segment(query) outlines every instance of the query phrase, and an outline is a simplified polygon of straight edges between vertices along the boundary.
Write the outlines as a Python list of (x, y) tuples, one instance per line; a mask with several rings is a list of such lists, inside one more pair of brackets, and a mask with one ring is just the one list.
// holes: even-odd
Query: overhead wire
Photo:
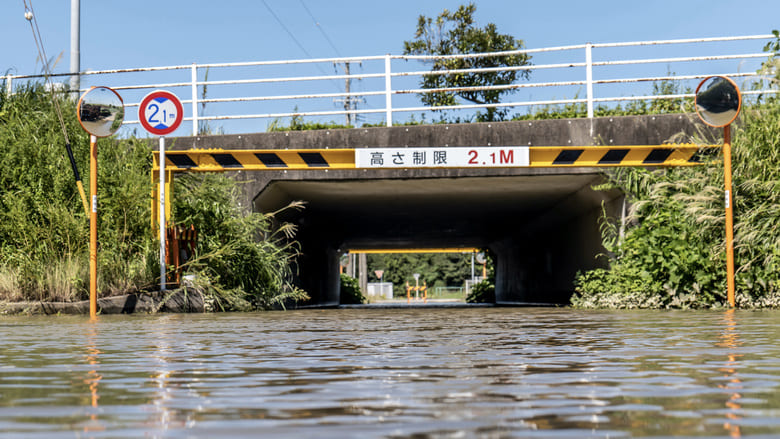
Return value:
[[(30, 24), (39, 57), (43, 65), (45, 82), (49, 87), (51, 92), (53, 89), (50, 76), (51, 72), (47, 56), (46, 55), (36, 17), (33, 9), (31, 0), (23, 0), (25, 7), (25, 17)], [(69, 142), (67, 131), (59, 104), (57, 100), (53, 99), (56, 114), (66, 141), (68, 144)]]
[[(277, 22), (285, 31), (290, 37), (293, 41), (306, 56), (310, 58), (314, 58), (305, 48), (301, 43), (273, 10), (270, 6), (266, 1), (267, 0), (262, 0), (262, 2), (266, 8), (273, 17)], [(322, 68), (319, 64), (315, 64), (316, 68), (325, 76), (329, 75), (322, 69)], [(332, 82), (338, 84), (335, 79), (331, 79)]]
[(319, 22), (305, 3), (304, 0), (300, 0), (301, 4), (313, 21), (331, 47), (337, 55), (339, 57), (343, 57), (333, 42)]
[(280, 25), (287, 33), (295, 43), (309, 58), (313, 58), (305, 48), (295, 36), (287, 27), (276, 14), (266, 1), (267, 0), (262, 0), (262, 2), (271, 14)]
[[(303, 0), (299, 0), (302, 6), (314, 23), (327, 42), (337, 55), (338, 57), (343, 58), (340, 52), (332, 40), (326, 32), (321, 24), (316, 18), (312, 12)], [(347, 96), (343, 99), (352, 101), (355, 103), (360, 100), (349, 96)], [(362, 99), (363, 103), (366, 104), (365, 99)], [(366, 105), (370, 108), (371, 108), (371, 105)], [(362, 67), (362, 63), (360, 63), (361, 69)]]
[(51, 80), (51, 68), (48, 61), (33, 6), (32, 5), (32, 0), (23, 0), (25, 8), (25, 17), (30, 24), (37, 50), (43, 66), (45, 82), (48, 86), (51, 97), (57, 118), (64, 137), (67, 152), (85, 212), (89, 218), (89, 206), (82, 182), (72, 150), (66, 126), (64, 120), (59, 102), (54, 93), (54, 87)]

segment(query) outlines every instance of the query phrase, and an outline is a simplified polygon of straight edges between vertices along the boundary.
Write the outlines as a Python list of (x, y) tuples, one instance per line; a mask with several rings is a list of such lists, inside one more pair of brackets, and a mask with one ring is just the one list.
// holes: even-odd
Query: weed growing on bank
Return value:
[[(212, 308), (216, 310), (240, 310), (267, 309), (279, 306), (284, 307), (285, 303), (307, 300), (309, 295), (292, 284), (294, 260), (298, 255), (298, 245), (294, 240), (295, 226), (285, 223), (274, 227), (274, 214), (244, 213), (238, 202), (240, 194), (236, 181), (221, 174), (199, 174), (177, 175), (174, 193), (174, 215), (179, 224), (193, 224), (198, 232), (198, 255), (185, 266), (186, 271), (197, 274), (195, 285), (203, 289), (211, 299)], [(293, 203), (285, 209), (302, 209), (301, 203)]]
[[(88, 286), (88, 220), (76, 188), (73, 174), (67, 158), (64, 140), (49, 97), (39, 83), (18, 88), (12, 96), (3, 94), (0, 98), (0, 190), (0, 280), (0, 298), (7, 300), (72, 301), (85, 299)], [(119, 291), (132, 291), (142, 288), (153, 279), (143, 262), (151, 245), (148, 223), (149, 213), (148, 199), (149, 189), (150, 149), (142, 142), (131, 139), (120, 142), (102, 140), (98, 159), (100, 180), (99, 269), (99, 289), (104, 296)], [(64, 99), (61, 103), (74, 154), (85, 182), (89, 179), (88, 159), (89, 139), (75, 119), (75, 102)]]
[[(79, 301), (88, 298), (88, 219), (78, 194), (50, 97), (39, 83), (16, 88), (13, 95), (0, 94), (0, 197), (0, 301)], [(298, 253), (291, 239), (294, 231), (288, 226), (275, 227), (269, 215), (245, 214), (237, 208), (238, 186), (232, 179), (223, 175), (177, 176), (175, 184), (175, 222), (195, 225), (200, 234), (196, 257), (187, 268), (195, 277), (216, 310), (264, 309), (307, 297), (305, 293), (291, 286), (291, 261)], [(100, 139), (99, 147), (98, 296), (102, 297), (156, 289), (159, 283), (158, 242), (151, 229), (151, 168), (152, 150), (148, 141), (131, 137)], [(65, 99), (60, 101), (74, 154), (85, 182), (89, 180), (89, 138), (76, 121), (75, 102)]]
[[(609, 268), (592, 270), (578, 275), (572, 305), (579, 307), (620, 308), (706, 308), (723, 306), (726, 302), (724, 173), (722, 160), (718, 157), (701, 167), (652, 170), (636, 168), (616, 170), (608, 174), (615, 185), (627, 193), (632, 206), (627, 224), (620, 224), (620, 219), (604, 218), (602, 226), (605, 247), (609, 253)], [(742, 308), (780, 308), (780, 98), (764, 96), (744, 108), (741, 117), (733, 126), (732, 151), (736, 304)], [(780, 35), (775, 31), (776, 41), (767, 45), (764, 49), (772, 53), (762, 67), (766, 80), (777, 85), (780, 81), (780, 72), (775, 54), (780, 48)], [(722, 139), (694, 139), (695, 142), (720, 143)], [(625, 235), (619, 231), (625, 226)]]
[[(620, 236), (620, 218), (605, 218), (602, 227), (605, 246), (609, 252), (609, 268), (589, 271), (578, 275), (573, 305), (580, 307), (635, 308), (705, 308), (722, 306), (726, 301), (725, 256), (725, 212), (723, 188), (724, 175), (722, 159), (716, 157), (703, 167), (650, 170), (637, 168), (617, 170), (609, 174), (614, 184), (625, 191), (632, 205), (624, 236)], [(746, 108), (733, 131), (733, 188), (737, 306), (742, 307), (780, 307), (780, 165), (780, 99), (772, 99)]]

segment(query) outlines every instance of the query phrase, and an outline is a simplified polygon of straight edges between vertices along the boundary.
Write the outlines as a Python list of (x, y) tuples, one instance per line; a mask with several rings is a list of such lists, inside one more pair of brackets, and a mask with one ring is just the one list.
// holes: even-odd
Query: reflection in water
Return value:
[[(741, 382), (738, 372), (739, 365), (738, 360), (742, 355), (734, 352), (741, 346), (735, 315), (735, 311), (732, 307), (724, 313), (723, 321), (725, 325), (719, 345), (728, 349), (728, 360), (724, 367), (720, 369), (728, 380), (728, 384), (724, 385), (719, 385), (719, 387), (733, 393), (730, 393), (730, 399), (725, 403), (729, 410), (726, 414), (727, 418), (732, 421), (738, 421), (740, 418), (739, 414), (742, 407), (739, 401), (742, 397), (739, 392), (742, 388)], [(737, 438), (742, 437), (739, 424), (732, 422), (726, 422), (723, 427), (729, 431), (731, 438)]]
[(728, 437), (777, 437), (780, 433), (779, 312), (603, 312), (557, 309), (500, 308), (468, 308), (462, 309), (324, 310), (208, 315), (103, 316), (90, 326), (81, 318), (0, 317), (0, 438), (147, 437), (399, 438), (504, 437), (574, 438), (703, 436)]
[(90, 391), (90, 399), (92, 409), (89, 414), (89, 421), (84, 426), (84, 432), (104, 431), (105, 427), (98, 421), (98, 409), (99, 393), (98, 395), (99, 384), (102, 378), (99, 372), (100, 363), (99, 358), (101, 352), (98, 348), (98, 322), (93, 320), (87, 325), (86, 352), (85, 361), (89, 368), (84, 383), (87, 384)]
[(161, 430), (166, 431), (168, 430), (171, 417), (171, 413), (167, 405), (171, 398), (168, 380), (171, 374), (168, 357), (170, 357), (169, 332), (167, 323), (170, 319), (170, 316), (166, 316), (159, 320), (152, 330), (155, 342), (154, 350), (152, 357), (156, 363), (156, 369), (152, 377), (157, 390), (154, 395), (153, 404), (159, 416), (157, 422)]
[(175, 343), (176, 320), (180, 317), (175, 315), (166, 315), (159, 318), (150, 330), (153, 337), (151, 358), (154, 365), (154, 370), (150, 377), (154, 386), (155, 390), (152, 396), (152, 404), (157, 417), (150, 423), (163, 432), (173, 428), (182, 428), (188, 424), (188, 415), (181, 420), (177, 419), (177, 412), (169, 406), (174, 398), (175, 384), (171, 381), (174, 374), (171, 358), (175, 358), (175, 354), (170, 343)]

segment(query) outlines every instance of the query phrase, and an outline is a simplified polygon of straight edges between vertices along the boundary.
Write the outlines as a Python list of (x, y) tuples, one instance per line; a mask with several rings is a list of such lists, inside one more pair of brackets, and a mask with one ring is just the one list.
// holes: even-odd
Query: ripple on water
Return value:
[(774, 342), (780, 334), (780, 312), (612, 312), (519, 308), (453, 308), (449, 309), (321, 310), (239, 314), (199, 315), (105, 316), (93, 325), (79, 317), (2, 317), (0, 330), (0, 437), (118, 437), (141, 436), (186, 437), (242, 436), (363, 438), (546, 437), (721, 436), (780, 435), (780, 349)]

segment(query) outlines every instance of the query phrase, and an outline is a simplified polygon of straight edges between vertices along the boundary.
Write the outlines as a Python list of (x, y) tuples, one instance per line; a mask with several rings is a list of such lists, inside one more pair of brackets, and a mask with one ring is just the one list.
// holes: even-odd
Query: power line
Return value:
[[(340, 52), (324, 29), (303, 0), (299, 0), (301, 4), (308, 14), (320, 32), (339, 58), (343, 58)], [(361, 99), (354, 96), (348, 95), (341, 99), (336, 99), (333, 101), (342, 104), (343, 104), (345, 111), (349, 111), (356, 110), (358, 102), (365, 102), (365, 99)], [(349, 94), (351, 91), (352, 78), (349, 78), (350, 72), (350, 62), (343, 62), (341, 63), (334, 63), (334, 67), (338, 64), (343, 64), (345, 75), (348, 76), (345, 81), (345, 93)], [(360, 116), (354, 113), (347, 113), (345, 116), (346, 125), (350, 126), (354, 126), (357, 120)]]
[[(305, 48), (301, 43), (289, 29), (276, 14), (266, 1), (267, 0), (262, 0), (262, 2), (274, 18), (278, 23), (287, 33), (295, 43), (303, 52), (308, 58), (314, 58)], [(325, 76), (327, 76), (327, 74), (322, 68), (319, 64), (315, 64), (316, 68)], [(330, 80), (336, 84), (339, 84), (334, 80)]]
[(338, 57), (343, 57), (333, 42), (327, 34), (324, 29), (318, 21), (314, 16), (303, 0), (300, 0), (300, 2), (303, 7), (309, 15), (326, 40), (336, 53)]
[(308, 58), (313, 58), (305, 48), (295, 36), (287, 27), (276, 14), (271, 8), (265, 0), (261, 0), (270, 13), (288, 34), (295, 43), (304, 53)]
[(89, 209), (87, 199), (84, 191), (82, 182), (72, 150), (67, 130), (59, 103), (51, 79), (51, 67), (46, 56), (45, 49), (35, 13), (32, 4), (32, 0), (24, 0), (25, 13), (24, 16), (29, 21), (38, 53), (43, 65), (44, 71), (45, 82), (49, 87), (50, 96), (64, 137), (66, 149), (83, 206), (88, 217)]

